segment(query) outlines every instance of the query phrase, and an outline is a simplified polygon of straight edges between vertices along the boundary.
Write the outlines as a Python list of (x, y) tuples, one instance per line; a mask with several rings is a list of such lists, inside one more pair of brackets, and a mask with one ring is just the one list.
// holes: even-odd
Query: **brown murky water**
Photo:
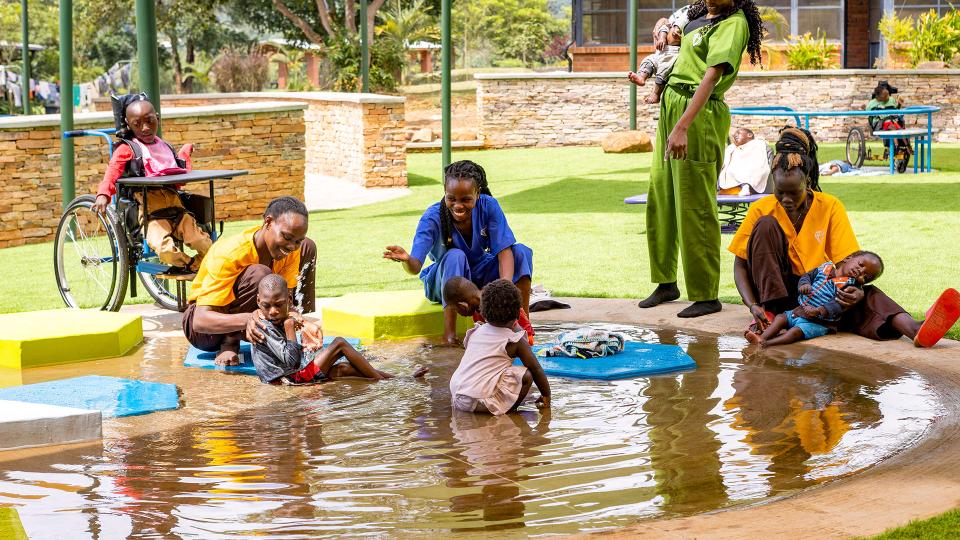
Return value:
[[(370, 352), (393, 360), (388, 368), (401, 375), (417, 362), (433, 366), (426, 382), (398, 378), (384, 383), (334, 382), (312, 387), (286, 388), (260, 385), (255, 378), (188, 369), (178, 365), (186, 346), (181, 338), (152, 339), (132, 357), (26, 373), (23, 382), (94, 373), (177, 383), (183, 389), (184, 409), (105, 422), (104, 443), (44, 454), (0, 454), (0, 506), (16, 506), (30, 538), (199, 538), (357, 536), (431, 536), (450, 531), (502, 537), (585, 532), (625, 526), (644, 518), (691, 514), (786, 495), (863, 469), (913, 444), (942, 410), (926, 381), (910, 371), (849, 356), (808, 352), (799, 357), (780, 352), (744, 357), (740, 338), (607, 325), (646, 341), (681, 344), (698, 363), (698, 370), (675, 375), (609, 382), (552, 379), (554, 409), (542, 414), (527, 404), (520, 413), (497, 418), (451, 412), (447, 382), (459, 357), (456, 351), (411, 343), (376, 346)], [(540, 341), (558, 329), (543, 328)]]

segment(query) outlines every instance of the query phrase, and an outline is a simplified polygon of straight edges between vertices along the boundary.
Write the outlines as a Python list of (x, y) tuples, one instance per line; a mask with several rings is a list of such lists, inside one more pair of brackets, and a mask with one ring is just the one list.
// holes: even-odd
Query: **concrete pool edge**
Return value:
[[(960, 415), (947, 415), (936, 421), (919, 441), (906, 450), (860, 473), (790, 496), (752, 505), (735, 507), (682, 518), (644, 520), (632, 526), (602, 533), (612, 537), (737, 538), (768, 536), (793, 538), (820, 535), (837, 538), (874, 534), (917, 518), (931, 517), (960, 505)], [(687, 303), (673, 302), (648, 310), (637, 309), (635, 299), (562, 298), (574, 309), (533, 313), (533, 323), (562, 322), (612, 322), (699, 331), (737, 336), (750, 320), (744, 306), (725, 304), (723, 312), (699, 319), (678, 319), (675, 315)], [(906, 367), (917, 372), (938, 389), (948, 410), (960, 410), (960, 343), (945, 341), (933, 349), (915, 349), (909, 341), (876, 342), (850, 335), (835, 335), (816, 339), (816, 349), (854, 354), (881, 362)], [(144, 336), (151, 337), (182, 336), (179, 314), (163, 311), (152, 306), (141, 305), (123, 308), (143, 314)], [(811, 343), (791, 347), (808, 347)]]
[[(803, 538), (815, 536), (837, 538), (876, 534), (916, 519), (928, 518), (960, 506), (960, 422), (946, 414), (937, 420), (913, 446), (860, 473), (786, 497), (752, 505), (729, 508), (687, 517), (648, 520), (629, 527), (600, 533), (607, 537), (731, 538), (771, 537)], [(749, 315), (743, 306), (726, 304), (720, 313), (696, 319), (678, 319), (675, 314), (688, 303), (674, 302), (642, 311), (632, 299), (563, 298), (573, 309), (533, 313), (533, 323), (602, 321), (700, 331), (724, 335), (739, 335), (749, 322)], [(936, 388), (948, 410), (957, 408), (960, 385), (960, 342), (945, 340), (932, 349), (917, 349), (907, 340), (876, 342), (848, 334), (819, 337), (814, 344), (818, 349), (853, 354), (877, 361), (905, 367), (917, 372)]]

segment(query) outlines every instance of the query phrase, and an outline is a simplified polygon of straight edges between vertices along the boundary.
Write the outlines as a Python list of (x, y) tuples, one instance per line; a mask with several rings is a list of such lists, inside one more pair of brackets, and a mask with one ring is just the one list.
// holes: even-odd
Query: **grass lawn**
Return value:
[[(645, 192), (651, 155), (606, 155), (598, 148), (518, 149), (456, 153), (455, 159), (469, 158), (480, 162), (487, 170), (493, 192), (501, 203), (519, 240), (535, 251), (534, 279), (560, 295), (602, 297), (641, 297), (650, 291), (643, 207), (624, 205), (623, 197)], [(934, 163), (943, 172), (921, 175), (823, 179), (824, 190), (839, 197), (845, 204), (862, 246), (883, 255), (887, 270), (877, 283), (917, 317), (946, 286), (958, 286), (957, 267), (960, 255), (960, 145), (936, 145)], [(416, 223), (424, 208), (442, 197), (439, 153), (408, 155), (409, 177), (412, 195), (393, 201), (347, 210), (312, 213), (309, 235), (317, 241), (321, 257), (317, 278), (318, 296), (334, 296), (354, 291), (410, 289), (420, 288), (419, 281), (379, 255), (387, 244), (410, 246)], [(62, 307), (52, 269), (52, 243), (0, 249), (4, 266), (0, 273), (0, 312)], [(732, 256), (724, 250), (720, 294), (722, 301), (740, 302), (731, 276)], [(823, 159), (840, 158), (839, 144), (823, 148)], [(227, 224), (226, 235), (240, 231), (248, 222)], [(960, 339), (960, 330), (955, 329), (950, 336)], [(140, 289), (140, 303), (149, 301)], [(723, 235), (724, 247), (731, 235)]]
[(904, 540), (913, 539), (936, 540), (951, 540), (960, 537), (960, 508), (927, 520), (912, 522), (905, 526), (889, 530), (873, 538), (873, 540)]

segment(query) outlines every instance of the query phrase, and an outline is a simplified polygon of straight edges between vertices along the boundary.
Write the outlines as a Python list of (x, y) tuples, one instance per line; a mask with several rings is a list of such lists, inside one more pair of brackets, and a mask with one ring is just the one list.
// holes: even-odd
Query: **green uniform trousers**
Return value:
[(663, 159), (668, 137), (687, 107), (693, 94), (684, 89), (668, 86), (662, 96), (655, 149), (652, 158), (646, 213), (647, 236), (652, 283), (668, 283), (677, 281), (678, 255), (682, 255), (687, 295), (690, 301), (715, 300), (718, 296), (720, 265), (720, 229), (716, 199), (718, 175), (722, 166), (723, 152), (731, 121), (729, 109), (723, 100), (711, 97), (700, 111), (688, 130), (687, 158), (683, 160)]

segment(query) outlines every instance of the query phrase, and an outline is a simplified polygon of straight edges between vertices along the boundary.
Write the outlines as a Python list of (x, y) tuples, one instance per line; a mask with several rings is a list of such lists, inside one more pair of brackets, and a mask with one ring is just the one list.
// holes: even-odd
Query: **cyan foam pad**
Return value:
[[(241, 340), (240, 351), (240, 364), (236, 366), (219, 366), (215, 364), (215, 358), (218, 352), (211, 352), (203, 351), (192, 346), (189, 348), (184, 361), (184, 366), (207, 369), (214, 369), (234, 373), (238, 373), (248, 375), (256, 375), (256, 369), (252, 362), (250, 343)], [(360, 348), (360, 340), (353, 338), (343, 338), (355, 348)], [(324, 336), (324, 346), (328, 346), (336, 338), (332, 336)]]
[[(332, 334), (354, 337), (360, 339), (365, 343), (380, 339), (405, 339), (419, 337), (438, 337), (443, 334), (444, 318), (442, 306), (426, 299), (423, 290), (350, 293), (332, 300), (322, 307), (322, 317), (324, 330)], [(457, 327), (458, 334), (462, 334), (473, 325), (472, 319), (458, 316)]]
[(15, 387), (0, 389), (0, 399), (5, 400), (47, 404), (80, 409), (99, 410), (104, 418), (132, 416), (163, 410), (170, 410), (179, 408), (179, 396), (177, 386), (172, 384), (149, 382), (113, 377), (92, 375), (58, 380)]
[[(612, 380), (669, 373), (697, 368), (695, 361), (678, 346), (627, 341), (621, 353), (612, 356), (588, 359), (561, 357), (536, 357), (547, 375), (583, 379)], [(534, 353), (550, 345), (541, 345), (533, 348)], [(514, 365), (523, 365), (517, 359)]]
[(0, 368), (20, 369), (85, 361), (125, 355), (143, 340), (141, 317), (133, 314), (92, 310), (62, 309), (55, 310), (15, 313), (0, 315)]

